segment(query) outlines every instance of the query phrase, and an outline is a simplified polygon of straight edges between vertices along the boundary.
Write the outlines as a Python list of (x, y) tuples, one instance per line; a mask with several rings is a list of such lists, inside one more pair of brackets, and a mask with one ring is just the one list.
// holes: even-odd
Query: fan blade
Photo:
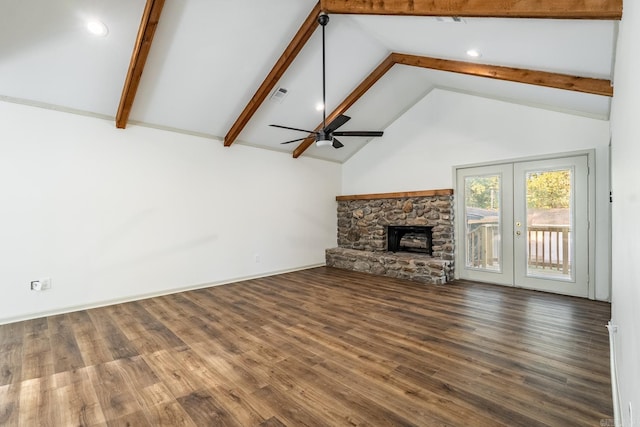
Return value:
[(332, 146), (337, 149), (340, 148), (344, 147), (344, 145), (339, 141), (335, 138), (333, 138)]
[(319, 132), (313, 131), (312, 131), (296, 128), (278, 125), (272, 124), (268, 125), (272, 127), (282, 128), (285, 129), (298, 131), (305, 132), (311, 134), (316, 134)]
[(309, 137), (304, 137), (306, 138), (300, 138), (284, 142), (280, 143), (283, 144), (287, 144), (295, 142), (302, 141), (308, 138)]
[(379, 137), (383, 136), (383, 131), (338, 131), (333, 133), (334, 136), (350, 136), (371, 137)]
[(330, 133), (334, 131), (343, 125), (348, 121), (350, 120), (350, 117), (345, 115), (340, 115), (327, 125), (325, 129), (324, 128), (325, 133)]

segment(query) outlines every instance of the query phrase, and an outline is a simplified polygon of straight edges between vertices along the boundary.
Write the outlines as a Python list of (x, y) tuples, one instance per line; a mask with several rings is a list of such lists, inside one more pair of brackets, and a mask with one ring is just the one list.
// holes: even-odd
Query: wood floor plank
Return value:
[(201, 375), (207, 377), (206, 383), (213, 387), (208, 390), (228, 411), (232, 412), (241, 425), (258, 425), (266, 418), (273, 416), (272, 410), (251, 397), (250, 393), (256, 390), (255, 386), (247, 387), (242, 378), (234, 368), (230, 360), (238, 356), (229, 356), (226, 360), (221, 354), (211, 354), (210, 349), (202, 344), (194, 345), (194, 350), (200, 357), (203, 362), (197, 369), (202, 371)]
[(72, 321), (72, 326), (78, 347), (84, 362), (84, 366), (89, 366), (109, 362), (114, 360), (113, 354), (109, 349), (108, 345), (95, 327), (89, 315), (85, 310), (73, 313), (69, 313), (69, 317)]
[(158, 382), (144, 387), (137, 387), (135, 397), (142, 408), (148, 408), (153, 406), (157, 406), (174, 401), (175, 398), (167, 386), (167, 385), (162, 382)]
[(141, 302), (132, 302), (121, 306), (131, 320), (127, 325), (132, 336), (127, 337), (134, 340), (134, 344), (139, 352), (146, 353), (168, 348), (184, 346), (184, 342), (177, 337), (173, 332), (146, 310)]
[(610, 422), (612, 413), (607, 324), (611, 314), (609, 303), (464, 281), (434, 286), (328, 268), (318, 268), (0, 326), (0, 426), (63, 425), (102, 426), (193, 426), (214, 425), (275, 427), (304, 425), (367, 426), (595, 426)]
[(54, 405), (49, 402), (50, 391), (45, 389), (41, 389), (40, 385), (43, 380), (39, 378), (34, 379), (23, 381), (20, 384), (19, 407), (20, 410), (16, 425), (24, 426), (31, 425), (41, 425), (50, 420), (52, 420), (50, 415)]
[(14, 324), (0, 325), (0, 386), (11, 384), (21, 378), (22, 370), (21, 360), (22, 360), (25, 323), (19, 322)]
[(5, 426), (14, 425), (18, 425), (20, 408), (19, 409), (20, 401), (21, 383), (17, 382), (8, 385), (0, 386), (0, 425)]
[(262, 401), (274, 411), (286, 426), (320, 426), (326, 424), (326, 419), (320, 414), (316, 413), (315, 408), (307, 407), (292, 399), (289, 393), (282, 391), (271, 386), (265, 386), (251, 394), (256, 398)]
[(55, 412), (59, 420), (59, 425), (80, 425), (85, 426), (104, 425), (106, 421), (96, 394), (87, 375), (86, 380), (61, 387), (57, 387), (55, 390), (51, 391), (53, 400), (57, 409)]
[(108, 420), (107, 425), (109, 427), (155, 427), (148, 419), (145, 413), (141, 410), (131, 413), (127, 413), (117, 418)]
[(143, 355), (144, 360), (150, 367), (154, 373), (167, 387), (175, 398), (178, 398), (192, 393), (202, 388), (198, 381), (197, 377), (190, 372), (186, 367), (182, 365), (174, 353), (168, 350), (163, 350), (147, 355)]
[(178, 398), (178, 402), (195, 422), (196, 426), (242, 426), (229, 411), (223, 405), (222, 406), (212, 394), (205, 390), (191, 393), (182, 397)]
[(259, 424), (259, 427), (287, 427), (275, 417), (272, 417)]
[[(123, 362), (119, 359), (111, 362), (92, 366), (87, 368), (94, 389), (108, 424), (110, 424), (116, 420), (121, 419), (123, 415), (135, 414), (142, 411), (142, 408), (136, 397), (138, 385), (134, 384), (130, 384), (127, 377), (124, 373), (125, 369), (120, 366)], [(140, 384), (140, 388), (144, 388), (144, 384)], [(145, 384), (149, 381), (145, 379)], [(137, 414), (134, 418), (138, 418)]]
[(111, 354), (113, 360), (136, 356), (139, 354), (133, 345), (123, 332), (117, 325), (118, 318), (113, 316), (109, 313), (114, 307), (104, 307), (88, 311), (91, 320), (100, 337), (104, 342)]
[(0, 353), (0, 386), (13, 383), (16, 378), (21, 378), (22, 372), (22, 363), (23, 349), (22, 344), (14, 344), (10, 346), (5, 344), (5, 350)]
[(155, 427), (194, 427), (208, 425), (221, 425), (219, 424), (199, 424), (195, 423), (180, 403), (175, 401), (173, 402), (165, 403), (147, 408), (146, 408), (145, 412), (150, 423)]
[[(316, 399), (323, 399), (326, 405), (332, 405), (338, 412), (336, 419), (338, 425), (372, 425), (381, 426), (386, 425), (390, 426), (402, 424), (408, 422), (394, 413), (378, 405), (365, 394), (359, 393), (352, 388), (344, 385), (337, 379), (330, 375), (324, 375), (313, 367), (316, 365), (307, 365), (303, 363), (286, 365), (286, 372), (295, 378), (295, 383), (306, 394)], [(371, 420), (375, 420), (375, 424), (371, 424)]]

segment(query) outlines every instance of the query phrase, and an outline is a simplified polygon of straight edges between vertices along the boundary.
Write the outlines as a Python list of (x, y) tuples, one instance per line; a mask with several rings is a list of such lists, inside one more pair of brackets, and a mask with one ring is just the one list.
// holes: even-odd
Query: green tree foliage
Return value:
[[(559, 170), (555, 171), (548, 171), (528, 173), (526, 181), (527, 189), (527, 204), (528, 208), (550, 209), (555, 208), (568, 208), (570, 204), (571, 190), (571, 175), (569, 170)], [(498, 175), (467, 177), (465, 181), (465, 202), (467, 206), (490, 210), (498, 210), (500, 199), (500, 184)]]
[(542, 208), (546, 209), (557, 208), (568, 208), (570, 204), (571, 190), (571, 176), (569, 170), (559, 170), (555, 171), (550, 171), (530, 173), (527, 174), (527, 204), (528, 208)]
[(500, 197), (499, 179), (499, 175), (491, 175), (489, 176), (483, 176), (469, 177), (465, 179), (465, 202), (467, 206), (491, 210), (498, 210)]

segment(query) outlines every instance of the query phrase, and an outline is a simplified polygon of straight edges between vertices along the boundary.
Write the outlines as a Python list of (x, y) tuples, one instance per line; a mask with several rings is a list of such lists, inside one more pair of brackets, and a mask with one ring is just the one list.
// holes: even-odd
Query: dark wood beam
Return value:
[(147, 0), (141, 21), (136, 41), (131, 58), (129, 67), (116, 116), (116, 128), (125, 128), (129, 117), (145, 65), (164, 4), (165, 0)]
[[(349, 108), (369, 90), (394, 64), (392, 55), (389, 55), (378, 67), (363, 80), (357, 88), (353, 90), (349, 96), (330, 114), (326, 118), (327, 123), (329, 123), (342, 114)], [(314, 138), (311, 137), (306, 139), (294, 150), (293, 155), (294, 159), (298, 157), (314, 142)], [(318, 131), (323, 127), (321, 122), (315, 130)]]
[(295, 35), (272, 69), (251, 99), (224, 138), (224, 146), (229, 146), (233, 143), (261, 105), (302, 49), (309, 39), (317, 27), (317, 18), (320, 13), (320, 3), (317, 3)]
[(449, 72), (457, 73), (541, 86), (560, 89), (605, 96), (613, 96), (613, 88), (610, 80), (584, 77), (550, 72), (464, 62), (412, 55), (392, 53), (394, 63)]
[[(398, 64), (464, 74), (475, 76), (502, 80), (598, 95), (613, 97), (613, 88), (611, 80), (584, 77), (541, 71), (473, 63), (397, 53), (392, 53), (326, 118), (328, 123), (343, 113), (370, 89), (393, 65)], [(313, 144), (315, 138), (311, 137), (304, 140), (293, 152), (293, 157), (297, 158)], [(316, 131), (321, 129), (322, 123), (316, 127)]]
[(354, 0), (321, 0), (322, 10), (330, 14), (360, 14), (436, 16), (485, 17), (526, 18), (559, 19), (595, 19), (618, 20), (622, 18), (622, 0), (455, 0)]

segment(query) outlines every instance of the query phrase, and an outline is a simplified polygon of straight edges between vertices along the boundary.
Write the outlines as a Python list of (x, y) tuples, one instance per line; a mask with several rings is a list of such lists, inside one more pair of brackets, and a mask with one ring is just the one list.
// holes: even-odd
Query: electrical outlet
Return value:
[(51, 278), (40, 278), (40, 279), (33, 281), (30, 282), (30, 289), (33, 291), (40, 291), (44, 290), (51, 289)]
[(255, 263), (260, 263), (260, 256), (259, 254), (255, 254)]

